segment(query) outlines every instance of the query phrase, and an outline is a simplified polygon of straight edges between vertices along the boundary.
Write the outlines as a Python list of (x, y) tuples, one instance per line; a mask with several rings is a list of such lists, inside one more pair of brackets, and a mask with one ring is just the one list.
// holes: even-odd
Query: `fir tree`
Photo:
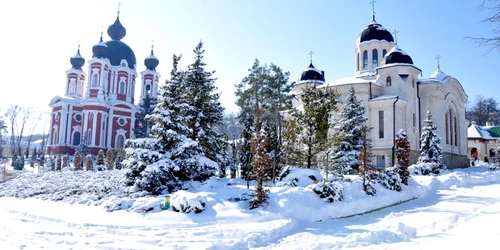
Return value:
[(233, 140), (231, 144), (231, 149), (232, 155), (231, 159), (232, 161), (230, 167), (230, 177), (231, 179), (235, 179), (236, 178), (237, 166), (237, 151), (235, 139), (234, 137)]
[(297, 120), (292, 118), (288, 119), (289, 120), (284, 120), (283, 125), (283, 146), (282, 146), (284, 158), (284, 163), (288, 165), (299, 167), (305, 167), (304, 160), (307, 157), (303, 154), (307, 151), (303, 151), (303, 146), (299, 139), (301, 135), (301, 129), (298, 124)]
[(56, 157), (56, 170), (59, 171), (60, 171), (62, 166), (61, 167), (62, 163), (61, 157), (62, 156), (58, 155)]
[(343, 174), (356, 173), (359, 168), (359, 157), (362, 146), (362, 126), (365, 125), (368, 119), (365, 116), (365, 108), (362, 106), (361, 101), (358, 101), (355, 95), (354, 87), (351, 87), (350, 92), (339, 113), (336, 126), (334, 127), (339, 138), (339, 141), (333, 146), (331, 155), (332, 161), (332, 168), (339, 174)]
[(140, 104), (139, 105), (139, 112), (135, 115), (137, 123), (137, 126), (133, 129), (134, 131), (135, 138), (144, 138), (148, 136), (150, 132), (153, 125), (154, 121), (146, 119), (146, 116), (152, 114), (153, 109), (156, 107), (157, 99), (153, 98), (147, 93)]
[(32, 154), (31, 160), (34, 161), (37, 159), (37, 148), (35, 147)]
[(108, 149), (106, 153), (106, 166), (108, 171), (109, 169), (109, 171), (114, 169), (113, 162), (114, 164), (114, 154), (112, 150), (110, 149)]
[(187, 101), (190, 106), (187, 112), (186, 116), (188, 120), (187, 125), (190, 131), (189, 138), (198, 142), (201, 147), (204, 154), (211, 160), (220, 164), (224, 164), (223, 159), (224, 152), (227, 147), (226, 143), (223, 138), (223, 134), (217, 130), (218, 125), (223, 124), (223, 113), (224, 109), (219, 100), (220, 94), (216, 93), (217, 89), (215, 85), (216, 78), (212, 78), (215, 71), (207, 71), (205, 68), (206, 64), (203, 61), (204, 53), (203, 44), (201, 40), (193, 51), (195, 54), (195, 61), (189, 65), (185, 77), (185, 90), (187, 94)]
[(269, 144), (269, 140), (265, 134), (262, 130), (261, 132), (254, 134), (252, 138), (251, 149), (253, 155), (254, 173), (257, 183), (255, 190), (255, 196), (250, 202), (250, 209), (253, 209), (259, 207), (267, 201), (267, 193), (268, 191), (263, 188), (263, 183), (266, 173), (269, 168), (271, 162), (271, 158), (266, 154), (266, 149)]
[(96, 160), (96, 169), (99, 171), (103, 171), (105, 168), (105, 164), (104, 160), (105, 156), (103, 148), (102, 150), (101, 148), (98, 152)]
[(85, 165), (86, 171), (93, 171), (93, 161), (92, 156), (91, 154), (87, 154), (85, 158)]
[(375, 195), (376, 191), (373, 186), (373, 182), (376, 178), (376, 171), (373, 165), (371, 160), (373, 156), (371, 153), (371, 144), (372, 140), (369, 136), (370, 132), (373, 129), (365, 124), (360, 126), (361, 144), (362, 146), (360, 152), (359, 169), (359, 173), (362, 177), (363, 183), (363, 190), (369, 195)]
[[(426, 163), (430, 163), (431, 167), (429, 171), (435, 174), (439, 174), (439, 169), (444, 169), (446, 168), (442, 162), (442, 153), (443, 151), (440, 145), (441, 140), (434, 131), (438, 129), (434, 124), (433, 126), (432, 115), (429, 109), (426, 116), (425, 125), (423, 128), (423, 131), (420, 138), (421, 142), (421, 146), (420, 155), (418, 159), (417, 164)], [(423, 174), (426, 174), (424, 169)]]
[(242, 121), (240, 122), (244, 125), (242, 136), (242, 144), (239, 156), (241, 175), (244, 180), (251, 180), (252, 163), (251, 142), (252, 135), (254, 131), (254, 127), (253, 125), (254, 121), (252, 113), (244, 113), (242, 118), (241, 116)]
[(317, 154), (326, 150), (329, 142), (328, 133), (331, 124), (329, 120), (332, 112), (337, 110), (336, 106), (337, 102), (338, 94), (334, 89), (328, 88), (317, 89), (315, 85), (308, 85), (303, 88), (300, 98), (303, 104), (303, 110), (294, 109), (292, 115), (296, 120), (299, 129), (301, 128), (299, 141), (303, 145), (305, 145), (304, 152), (301, 154), (306, 156), (306, 167), (310, 168), (317, 164)]
[(62, 164), (61, 169), (65, 169), (64, 168), (68, 167), (68, 156), (66, 155), (64, 155), (61, 160), (62, 160)]
[(401, 179), (401, 183), (408, 185), (408, 181), (410, 174), (408, 170), (410, 153), (410, 143), (408, 137), (406, 133), (403, 129), (400, 129), (397, 134), (396, 137), (396, 142), (395, 142), (397, 162), (396, 171), (400, 177)]

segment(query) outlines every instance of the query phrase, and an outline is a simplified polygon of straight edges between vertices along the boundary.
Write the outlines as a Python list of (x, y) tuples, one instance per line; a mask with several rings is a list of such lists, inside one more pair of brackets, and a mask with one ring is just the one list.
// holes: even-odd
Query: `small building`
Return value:
[(496, 153), (500, 146), (500, 126), (495, 126), (488, 121), (485, 126), (478, 125), (473, 121), (469, 127), (467, 131), (468, 137), (468, 150), (470, 158), (476, 160), (484, 161), (486, 157), (492, 163), (492, 159), (496, 157)]

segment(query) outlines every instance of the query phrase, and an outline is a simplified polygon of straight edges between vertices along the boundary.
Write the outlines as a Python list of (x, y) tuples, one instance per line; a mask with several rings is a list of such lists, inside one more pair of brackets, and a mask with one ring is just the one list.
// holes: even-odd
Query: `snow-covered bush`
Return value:
[(85, 162), (86, 171), (93, 171), (93, 161), (92, 156), (93, 155), (90, 154), (86, 155)]
[(245, 201), (252, 200), (255, 195), (255, 194), (252, 190), (248, 190), (250, 191), (241, 194), (234, 197), (232, 197), (228, 198), (228, 201), (234, 202)]
[(391, 190), (398, 191), (398, 192), (402, 190), (402, 182), (400, 177), (398, 173), (398, 168), (392, 167), (394, 168), (389, 168), (381, 172), (377, 172), (377, 182), (387, 189)]
[(344, 200), (343, 199), (343, 187), (340, 183), (334, 182), (323, 181), (323, 182), (315, 184), (308, 186), (308, 188), (312, 188), (313, 192), (317, 194), (322, 199), (326, 202), (329, 203), (335, 202)]
[(15, 171), (16, 170), (23, 170), (24, 168), (24, 157), (18, 157), (15, 159), (13, 159), (12, 165)]
[(184, 213), (188, 213), (193, 212), (197, 214), (203, 212), (207, 203), (207, 199), (203, 196), (192, 193), (185, 191), (178, 191), (172, 198), (171, 206), (173, 211), (178, 212)]
[(441, 167), (440, 166), (438, 163), (417, 163), (419, 164), (415, 164), (409, 167), (410, 172), (414, 174), (415, 175), (429, 175), (433, 174), (434, 175), (438, 175), (440, 172)]
[(82, 162), (81, 153), (77, 151), (74, 154), (74, 170), (77, 171), (82, 170)]
[(282, 170), (278, 177), (278, 181), (277, 186), (293, 186), (291, 187), (299, 186), (303, 187), (323, 181), (323, 177), (319, 171), (314, 169), (294, 168), (289, 166), (285, 166)]

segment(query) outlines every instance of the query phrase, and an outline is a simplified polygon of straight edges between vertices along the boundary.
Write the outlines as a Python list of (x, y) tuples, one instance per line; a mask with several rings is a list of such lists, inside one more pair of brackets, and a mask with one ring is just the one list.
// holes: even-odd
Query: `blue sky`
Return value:
[[(311, 0), (307, 1), (291, 0), (188, 0), (176, 1), (154, 0), (122, 0), (120, 18), (127, 31), (127, 36), (122, 40), (134, 50), (138, 64), (138, 72), (144, 70), (143, 61), (149, 54), (151, 41), (155, 40), (155, 54), (161, 61), (157, 69), (162, 75), (162, 82), (168, 77), (173, 53), (182, 53), (184, 67), (193, 60), (192, 50), (200, 39), (205, 43), (205, 60), (210, 70), (216, 70), (217, 85), (222, 94), (221, 101), (228, 111), (235, 111), (234, 85), (246, 75), (256, 57), (263, 63), (274, 63), (291, 74), (290, 80), (296, 80), (309, 63), (309, 51), (314, 51), (313, 62), (316, 67), (325, 71), (327, 81), (354, 75), (354, 47), (357, 36), (371, 20), (372, 7), (369, 0)], [(88, 60), (92, 57), (91, 47), (98, 42), (101, 26), (104, 26), (104, 40), (109, 40), (105, 29), (115, 21), (118, 1), (77, 0), (55, 1), (1, 1), (0, 6), (0, 29), (2, 40), (0, 48), (1, 62), (0, 112), (4, 112), (9, 104), (19, 104), (47, 111), (50, 98), (64, 93), (65, 71), (71, 68), (69, 60), (76, 52), (79, 39), (81, 44), (81, 54)], [(478, 6), (483, 0), (415, 0), (411, 1), (377, 0), (375, 7), (377, 21), (390, 31), (397, 29), (398, 46), (412, 56), (415, 65), (423, 71), (423, 77), (427, 77), (435, 71), (437, 65), (435, 57), (440, 54), (441, 69), (461, 82), (470, 100), (479, 95), (500, 99), (499, 92), (495, 90), (499, 61), (498, 51), (484, 55), (486, 48), (477, 47), (463, 36), (489, 36), (493, 27), (480, 22), (492, 12), (480, 12)]]

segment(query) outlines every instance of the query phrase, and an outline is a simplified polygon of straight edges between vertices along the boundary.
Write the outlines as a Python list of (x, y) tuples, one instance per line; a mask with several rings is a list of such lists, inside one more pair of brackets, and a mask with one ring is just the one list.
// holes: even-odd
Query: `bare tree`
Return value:
[(492, 31), (493, 35), (489, 37), (474, 37), (466, 36), (465, 38), (473, 41), (479, 46), (483, 47), (487, 47), (487, 50), (485, 54), (489, 53), (493, 50), (500, 50), (500, 3), (496, 0), (483, 0), (479, 7), (481, 11), (493, 11), (493, 14), (482, 21), (483, 22), (492, 25), (496, 26)]
[(38, 124), (41, 119), (42, 115), (42, 112), (38, 112), (40, 111), (32, 113), (35, 115), (35, 119), (30, 119), (30, 130), (28, 131), (27, 146), (27, 151), (29, 152), (31, 141), (32, 141), (32, 137)]
[(11, 134), (10, 143), (11, 151), (11, 155), (14, 155), (16, 146), (15, 141), (16, 143), (15, 137), (16, 139), (15, 129), (17, 125), (17, 119), (18, 115), (20, 112), (21, 108), (17, 105), (10, 105), (9, 109), (6, 111), (5, 115), (9, 121), (10, 128)]
[(7, 128), (8, 128), (3, 117), (0, 114), (0, 159), (3, 155), (3, 134), (4, 132), (7, 133)]

